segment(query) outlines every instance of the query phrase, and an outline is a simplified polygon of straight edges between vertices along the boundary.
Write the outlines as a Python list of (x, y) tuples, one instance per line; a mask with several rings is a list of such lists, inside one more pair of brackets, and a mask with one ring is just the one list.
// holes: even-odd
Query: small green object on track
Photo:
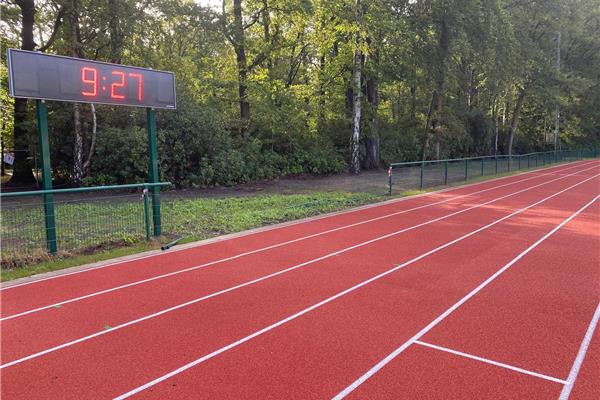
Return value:
[(184, 238), (180, 237), (162, 246), (161, 245), (161, 250), (163, 250), (164, 251), (169, 249), (175, 245), (181, 240)]

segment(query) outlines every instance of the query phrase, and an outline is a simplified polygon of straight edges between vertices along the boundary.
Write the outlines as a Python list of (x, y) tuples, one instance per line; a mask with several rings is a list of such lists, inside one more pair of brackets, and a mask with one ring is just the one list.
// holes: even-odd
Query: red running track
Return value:
[[(599, 211), (600, 163), (593, 161), (559, 166), (533, 174), (525, 174), (349, 212), (183, 250), (2, 290), (2, 398), (109, 398), (122, 397), (239, 399), (244, 398), (383, 398), (560, 398), (597, 398), (600, 349), (594, 331), (599, 299), (600, 231)], [(466, 296), (491, 277), (495, 278), (466, 300)], [(440, 320), (436, 320), (460, 301), (465, 302)], [(177, 272), (209, 262), (217, 263), (181, 273)]]

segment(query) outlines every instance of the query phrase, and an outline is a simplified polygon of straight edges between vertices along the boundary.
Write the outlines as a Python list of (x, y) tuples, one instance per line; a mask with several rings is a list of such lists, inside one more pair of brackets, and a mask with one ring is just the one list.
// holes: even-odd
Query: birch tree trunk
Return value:
[(361, 47), (362, 43), (361, 39), (362, 17), (361, 3), (360, 0), (356, 0), (356, 7), (358, 26), (355, 43), (353, 81), (353, 119), (352, 130), (351, 153), (351, 160), (350, 169), (351, 173), (358, 174), (360, 173), (360, 154), (359, 150), (360, 136), (361, 108), (361, 88), (362, 66), (362, 56)]
[(365, 167), (367, 169), (378, 169), (380, 162), (380, 145), (379, 124), (378, 111), (379, 103), (378, 78), (377, 71), (379, 64), (379, 53), (378, 49), (374, 49), (372, 57), (374, 68), (366, 82), (366, 94), (367, 100), (370, 105), (369, 122), (369, 127), (365, 139), (365, 148), (366, 152)]
[[(83, 159), (83, 132), (81, 118), (81, 103), (73, 103), (73, 113), (74, 145), (73, 183), (76, 185), (80, 185), (84, 176)], [(79, 9), (78, 0), (71, 0), (69, 9), (67, 15), (69, 39), (71, 48), (71, 55), (74, 57), (80, 57), (81, 55), (79, 39), (79, 23), (78, 18)]]

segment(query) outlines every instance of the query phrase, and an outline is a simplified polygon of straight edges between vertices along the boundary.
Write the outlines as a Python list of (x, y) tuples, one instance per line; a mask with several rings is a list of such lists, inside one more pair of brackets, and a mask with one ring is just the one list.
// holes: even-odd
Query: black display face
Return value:
[(15, 97), (50, 100), (121, 105), (143, 107), (176, 109), (175, 83), (174, 74), (170, 72), (99, 62), (76, 58), (50, 55), (41, 53), (14, 49), (8, 49), (9, 88), (11, 96)]

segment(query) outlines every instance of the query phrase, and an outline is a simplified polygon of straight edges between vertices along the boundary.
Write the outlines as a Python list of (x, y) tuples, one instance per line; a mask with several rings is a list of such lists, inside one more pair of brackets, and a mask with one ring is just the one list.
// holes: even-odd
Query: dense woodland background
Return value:
[[(222, 4), (185, 0), (2, 0), (0, 29), (2, 44), (1, 132), (3, 149), (15, 150), (16, 162), (10, 186), (31, 185), (37, 149), (34, 102), (8, 98), (5, 48), (12, 47), (174, 71), (177, 79), (178, 110), (158, 112), (159, 146), (162, 179), (184, 186), (227, 185), (300, 173), (321, 174), (379, 168), (391, 162), (491, 154), (504, 154), (600, 145), (600, 0), (225, 0)], [(144, 110), (125, 107), (49, 102), (49, 117), (54, 178), (57, 185), (86, 185), (140, 182), (147, 179), (147, 145)]]

